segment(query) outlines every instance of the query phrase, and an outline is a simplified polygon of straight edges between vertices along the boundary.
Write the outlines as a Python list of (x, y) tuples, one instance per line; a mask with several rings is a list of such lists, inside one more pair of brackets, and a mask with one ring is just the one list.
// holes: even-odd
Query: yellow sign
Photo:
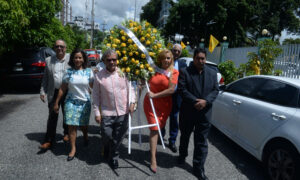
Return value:
[(214, 36), (210, 35), (209, 49), (210, 53), (212, 53), (214, 49), (219, 43), (219, 42)]

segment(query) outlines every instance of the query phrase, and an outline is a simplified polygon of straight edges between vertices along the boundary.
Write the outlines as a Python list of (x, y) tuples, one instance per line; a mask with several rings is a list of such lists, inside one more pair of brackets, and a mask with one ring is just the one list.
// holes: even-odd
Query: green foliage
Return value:
[(261, 62), (261, 74), (268, 75), (269, 75), (273, 74), (274, 64), (274, 60), (282, 53), (282, 49), (278, 47), (278, 44), (270, 39), (267, 39), (260, 42), (259, 43), (259, 47), (260, 47), (259, 51), (259, 55)]
[(143, 12), (142, 12), (140, 16), (141, 20), (145, 20), (147, 21), (154, 26), (157, 26), (157, 21), (158, 21), (161, 9), (161, 0), (150, 0), (146, 5), (142, 7)]
[(236, 67), (235, 66), (234, 62), (231, 60), (226, 60), (228, 61), (223, 62), (218, 65), (218, 68), (220, 72), (224, 78), (224, 83), (227, 84), (237, 79), (237, 73), (238, 71)]
[(246, 0), (225, 0), (221, 1), (215, 0), (180, 0), (172, 6), (168, 20), (163, 32), (166, 37), (174, 36), (175, 33), (179, 33), (185, 35), (185, 41), (189, 41), (193, 45), (198, 45), (201, 38), (205, 38), (206, 47), (209, 41), (209, 35), (212, 34), (220, 41), (225, 34), (228, 38), (228, 42), (231, 47), (248, 46), (257, 44), (257, 39), (261, 34), (262, 29), (267, 28), (274, 41), (275, 35), (281, 35), (281, 31), (285, 29), (293, 33), (299, 33), (300, 23), (300, 19), (296, 17), (295, 13), (300, 6), (300, 0), (294, 0), (277, 1), (271, 0), (258, 0), (254, 1)]
[(190, 55), (188, 50), (186, 48), (182, 50), (181, 57), (191, 57), (191, 55)]
[(295, 39), (289, 38), (290, 39), (286, 39), (283, 41), (283, 45), (290, 44), (300, 44), (300, 38)]

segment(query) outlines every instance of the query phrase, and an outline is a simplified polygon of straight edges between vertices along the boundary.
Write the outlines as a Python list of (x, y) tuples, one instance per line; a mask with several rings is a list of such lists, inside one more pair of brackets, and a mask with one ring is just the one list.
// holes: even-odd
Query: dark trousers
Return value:
[(122, 141), (125, 135), (128, 128), (128, 114), (124, 114), (126, 115), (116, 116), (102, 116), (101, 121), (101, 128), (102, 144), (105, 148), (109, 149), (109, 158), (112, 159), (117, 160), (119, 156), (118, 148)]
[(175, 143), (178, 133), (178, 116), (180, 108), (181, 103), (182, 101), (181, 97), (178, 92), (175, 92), (172, 96), (172, 110), (170, 116), (169, 115), (170, 119), (169, 138), (169, 143)]
[[(208, 152), (208, 148), (207, 139), (208, 135), (211, 125), (205, 117), (204, 115), (198, 115), (200, 114), (194, 115), (185, 116), (182, 114), (180, 114), (179, 125), (181, 133), (179, 151), (179, 155), (183, 157), (187, 157), (188, 155), (188, 146), (191, 133), (194, 131), (194, 149), (193, 162), (193, 166), (194, 170), (200, 170), (204, 171), (204, 165)], [(199, 117), (197, 118), (189, 118), (191, 117)]]
[[(54, 94), (52, 101), (51, 100), (48, 104), (49, 114), (47, 124), (47, 131), (45, 137), (45, 142), (48, 142), (55, 143), (56, 129), (57, 125), (58, 117), (59, 114), (54, 111), (53, 108), (54, 105), (58, 94), (58, 90), (56, 88)], [(59, 103), (60, 108), (61, 107), (63, 113), (64, 115), (64, 101), (66, 96), (66, 92), (65, 94), (61, 99)], [(63, 122), (64, 135), (68, 134), (68, 129), (67, 125)]]

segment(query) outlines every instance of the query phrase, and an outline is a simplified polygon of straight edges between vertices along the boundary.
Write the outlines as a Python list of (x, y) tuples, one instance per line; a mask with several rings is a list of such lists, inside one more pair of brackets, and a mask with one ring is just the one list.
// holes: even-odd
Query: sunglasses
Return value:
[(66, 47), (62, 45), (57, 45), (54, 47), (58, 49), (59, 48), (61, 48), (62, 49)]
[(111, 61), (117, 61), (117, 59), (106, 59), (106, 61), (110, 62)]

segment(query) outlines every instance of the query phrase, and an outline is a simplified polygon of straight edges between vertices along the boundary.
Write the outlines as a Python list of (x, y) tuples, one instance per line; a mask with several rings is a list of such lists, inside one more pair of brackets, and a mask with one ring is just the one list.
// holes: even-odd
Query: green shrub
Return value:
[(219, 70), (222, 75), (224, 79), (224, 83), (227, 84), (237, 79), (238, 78), (237, 73), (238, 71), (236, 67), (235, 66), (234, 62), (231, 60), (226, 60), (228, 61), (223, 62), (218, 65)]

